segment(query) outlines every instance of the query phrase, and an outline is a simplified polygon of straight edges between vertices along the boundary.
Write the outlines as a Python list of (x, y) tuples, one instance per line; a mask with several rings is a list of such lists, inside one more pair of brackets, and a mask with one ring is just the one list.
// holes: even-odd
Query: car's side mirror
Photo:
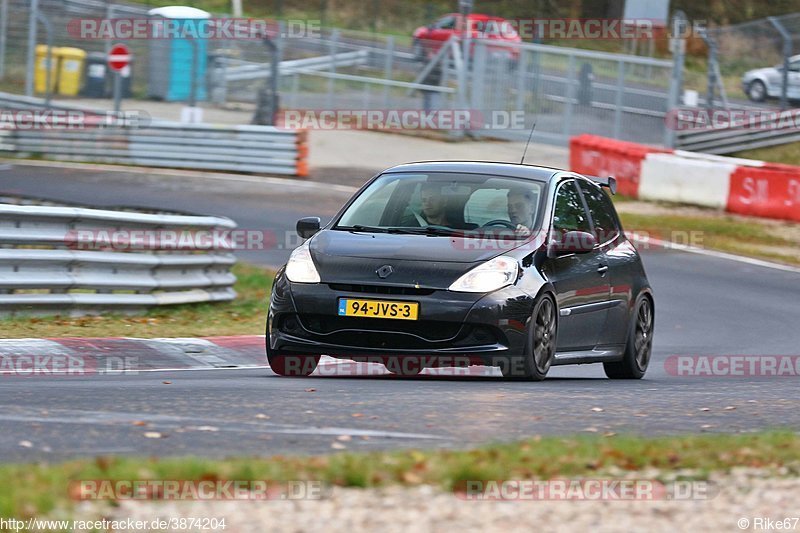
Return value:
[(321, 219), (318, 217), (306, 217), (299, 220), (296, 225), (296, 230), (300, 237), (306, 239), (311, 237), (315, 234), (320, 231), (321, 225)]
[(552, 239), (547, 249), (548, 257), (553, 258), (558, 256), (572, 253), (581, 254), (589, 252), (593, 250), (597, 244), (597, 239), (591, 233), (580, 231), (569, 231), (558, 239)]

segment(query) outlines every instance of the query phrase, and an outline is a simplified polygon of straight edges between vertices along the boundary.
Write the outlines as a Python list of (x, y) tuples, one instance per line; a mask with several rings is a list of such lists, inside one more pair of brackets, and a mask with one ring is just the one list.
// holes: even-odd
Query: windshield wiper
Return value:
[(427, 235), (434, 236), (444, 236), (463, 235), (465, 231), (433, 226), (421, 227), (379, 227), (356, 224), (351, 226), (337, 226), (333, 228), (337, 230), (378, 233), (401, 234)]
[(351, 226), (337, 226), (332, 228), (337, 230), (352, 231), (360, 232), (381, 233), (393, 233), (392, 228), (379, 227), (356, 224)]
[(464, 236), (464, 230), (459, 230), (448, 228), (432, 226), (428, 226), (424, 227), (400, 227), (388, 228), (392, 233), (413, 234), (436, 236), (452, 236), (456, 235), (460, 236)]

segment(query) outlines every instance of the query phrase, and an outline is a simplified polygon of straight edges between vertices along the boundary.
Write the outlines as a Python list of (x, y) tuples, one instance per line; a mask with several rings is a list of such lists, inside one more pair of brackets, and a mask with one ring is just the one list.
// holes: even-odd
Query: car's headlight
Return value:
[(513, 283), (518, 276), (519, 268), (517, 261), (510, 257), (504, 256), (500, 256), (484, 263), (474, 268), (462, 276), (449, 287), (449, 290), (457, 292), (463, 292), (486, 293), (494, 291)]
[(320, 276), (315, 266), (310, 252), (309, 245), (310, 241), (308, 241), (294, 250), (291, 254), (286, 266), (285, 271), (286, 276), (291, 282), (302, 283), (320, 283)]

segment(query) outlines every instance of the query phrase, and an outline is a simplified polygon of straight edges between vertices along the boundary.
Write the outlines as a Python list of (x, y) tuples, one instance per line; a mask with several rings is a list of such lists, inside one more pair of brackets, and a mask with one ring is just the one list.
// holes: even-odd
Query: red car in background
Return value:
[[(429, 59), (453, 36), (460, 39), (464, 35), (463, 15), (456, 13), (452, 13), (443, 16), (430, 25), (417, 28), (413, 34), (413, 52), (417, 60), (424, 61)], [(470, 39), (484, 39), (509, 43), (521, 43), (522, 40), (511, 22), (503, 18), (482, 14), (475, 13), (467, 16)], [(519, 58), (519, 51), (516, 47), (496, 46), (489, 46), (489, 52), (505, 52), (515, 61)], [(474, 45), (470, 51), (474, 53)]]

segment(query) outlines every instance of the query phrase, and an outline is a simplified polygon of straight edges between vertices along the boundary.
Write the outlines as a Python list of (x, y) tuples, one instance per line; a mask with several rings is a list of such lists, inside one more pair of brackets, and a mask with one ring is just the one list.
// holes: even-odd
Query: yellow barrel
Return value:
[[(35, 92), (40, 93), (47, 93), (47, 57), (48, 45), (37, 45), (35, 50), (36, 54), (36, 60), (34, 78)], [(53, 91), (57, 84), (58, 72), (58, 53), (59, 49), (53, 46), (51, 57), (52, 62), (50, 66), (50, 90)]]
[(62, 47), (57, 49), (59, 59), (58, 94), (68, 96), (77, 96), (82, 86), (82, 79), (87, 53), (82, 49), (67, 47)]

